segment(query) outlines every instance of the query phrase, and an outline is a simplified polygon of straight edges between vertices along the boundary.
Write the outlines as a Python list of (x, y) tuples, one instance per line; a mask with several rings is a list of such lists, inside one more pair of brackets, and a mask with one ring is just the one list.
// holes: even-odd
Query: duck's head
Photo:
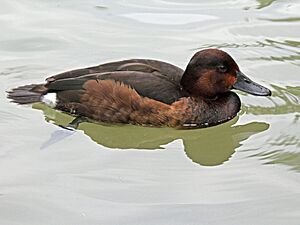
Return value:
[(206, 49), (196, 53), (192, 58), (189, 63), (185, 71), (181, 80), (181, 84), (185, 91), (194, 96), (199, 96), (207, 98), (214, 98), (233, 89), (240, 90), (250, 94), (262, 96), (270, 96), (272, 91), (256, 83), (251, 80), (244, 74), (240, 70), (237, 64), (230, 55), (225, 52), (221, 50), (215, 49)]

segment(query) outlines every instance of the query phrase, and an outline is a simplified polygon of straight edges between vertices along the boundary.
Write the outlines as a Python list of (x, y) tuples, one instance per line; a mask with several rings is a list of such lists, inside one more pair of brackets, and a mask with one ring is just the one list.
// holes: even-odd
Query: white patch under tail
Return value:
[(52, 108), (56, 107), (57, 103), (57, 94), (55, 93), (48, 93), (46, 94), (41, 97), (41, 101), (47, 105)]

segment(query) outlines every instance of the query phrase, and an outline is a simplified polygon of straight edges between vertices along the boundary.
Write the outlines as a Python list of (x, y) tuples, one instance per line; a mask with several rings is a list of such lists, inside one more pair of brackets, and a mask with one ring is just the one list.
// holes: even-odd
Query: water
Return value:
[[(300, 105), (300, 25), (300, 2), (295, 0), (225, 1), (167, 0), (139, 1), (135, 0), (121, 1), (97, 0), (79, 1), (2, 0), (0, 11), (0, 80), (0, 193), (0, 224), (20, 225), (61, 224), (149, 225), (236, 224), (299, 224), (300, 214)], [(19, 85), (42, 82), (49, 75), (68, 70), (120, 59), (141, 57), (159, 59), (184, 67), (196, 50), (208, 47), (219, 47), (230, 53), (236, 60), (244, 73), (273, 91), (273, 97), (255, 97), (239, 92), (243, 105), (238, 117), (228, 123), (206, 129), (180, 131), (168, 128), (148, 128), (133, 126), (113, 126), (105, 124), (82, 123), (77, 131), (67, 131), (56, 125), (65, 125), (73, 119), (69, 116), (38, 104), (31, 106), (17, 106), (6, 99), (5, 91)]]

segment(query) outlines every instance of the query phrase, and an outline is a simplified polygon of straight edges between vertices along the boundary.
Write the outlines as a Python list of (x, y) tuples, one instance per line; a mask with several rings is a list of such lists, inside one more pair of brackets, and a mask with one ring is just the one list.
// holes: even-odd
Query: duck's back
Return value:
[(74, 70), (58, 74), (51, 77), (47, 78), (47, 85), (46, 83), (47, 92), (56, 92), (65, 98), (64, 94), (69, 96), (72, 89), (74, 91), (82, 89), (83, 85), (89, 80), (113, 80), (129, 86), (137, 91), (141, 96), (146, 97), (166, 103), (170, 104), (177, 100), (185, 95), (181, 89), (180, 82), (183, 72), (183, 70), (178, 67), (168, 63), (156, 60), (140, 59), (131, 59), (98, 65), (98, 66)]

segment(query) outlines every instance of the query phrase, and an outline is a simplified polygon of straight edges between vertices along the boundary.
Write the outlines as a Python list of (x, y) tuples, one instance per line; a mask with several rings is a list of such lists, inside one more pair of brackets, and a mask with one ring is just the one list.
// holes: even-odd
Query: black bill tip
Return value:
[(272, 92), (267, 88), (257, 83), (256, 83), (247, 77), (246, 75), (239, 71), (237, 71), (237, 80), (235, 84), (234, 83), (233, 88), (250, 94), (258, 96), (271, 96)]

